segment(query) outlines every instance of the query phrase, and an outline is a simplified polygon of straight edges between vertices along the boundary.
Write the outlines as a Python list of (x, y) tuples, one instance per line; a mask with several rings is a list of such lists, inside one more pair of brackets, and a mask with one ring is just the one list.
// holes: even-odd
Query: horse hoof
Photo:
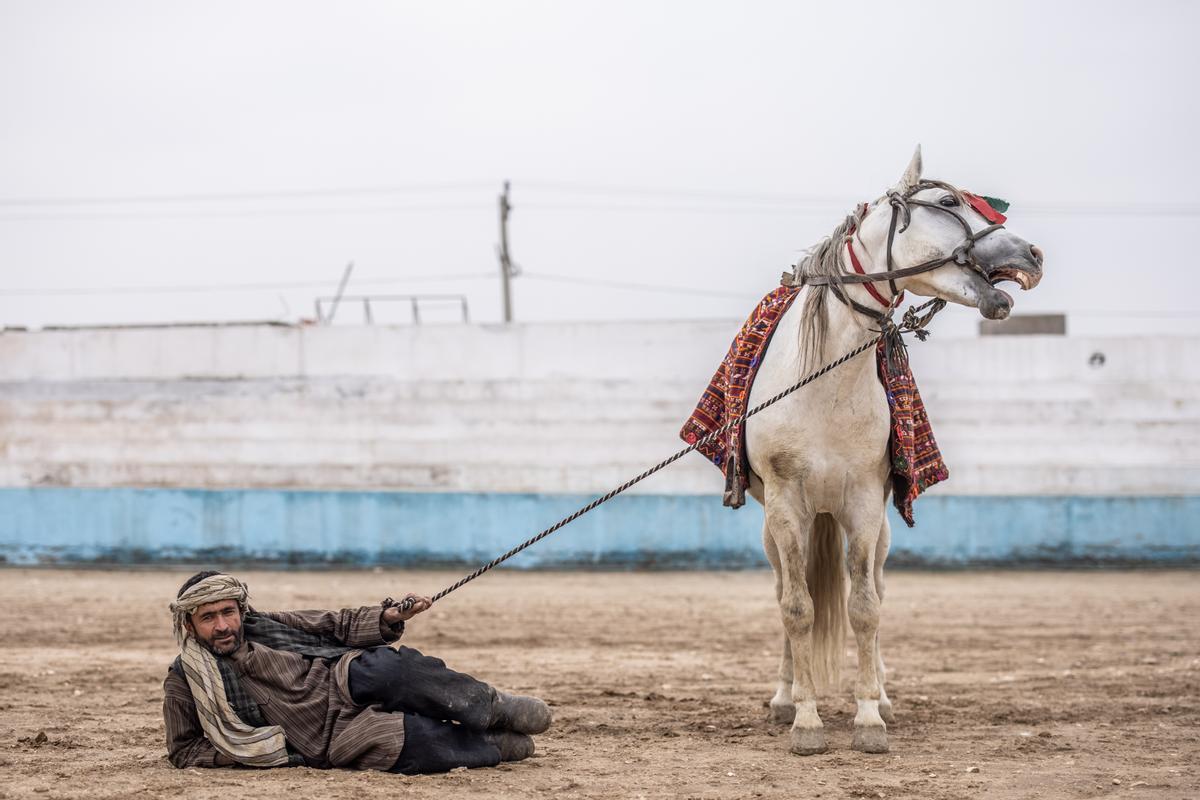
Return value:
[(794, 704), (789, 703), (778, 705), (772, 704), (770, 707), (769, 718), (772, 723), (790, 725), (794, 721), (796, 713)]
[(886, 728), (875, 726), (855, 726), (852, 744), (852, 749), (866, 753), (887, 753), (889, 748)]
[(790, 751), (795, 754), (804, 756), (822, 753), (826, 751), (825, 735), (823, 728), (792, 728), (791, 735)]
[(884, 722), (891, 725), (895, 720), (892, 703), (888, 700), (887, 702), (881, 701), (879, 705), (879, 713)]

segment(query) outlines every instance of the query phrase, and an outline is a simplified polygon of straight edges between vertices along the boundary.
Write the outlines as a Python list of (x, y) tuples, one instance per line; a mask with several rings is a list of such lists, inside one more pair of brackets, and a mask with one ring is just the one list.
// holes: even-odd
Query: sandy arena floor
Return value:
[[(1200, 798), (1200, 575), (1194, 572), (1045, 572), (891, 573), (882, 638), (897, 715), (889, 755), (867, 756), (850, 750), (853, 703), (847, 670), (841, 691), (820, 704), (832, 749), (804, 759), (787, 753), (787, 729), (767, 723), (781, 630), (767, 573), (496, 573), (473, 583), (412, 623), (405, 642), (505, 688), (542, 695), (554, 706), (556, 721), (532, 760), (499, 768), (411, 778), (385, 774), (308, 770), (174, 770), (164, 758), (160, 684), (173, 651), (165, 605), (187, 572), (30, 571), (7, 569), (0, 579), (0, 798), (225, 798), (503, 797), (1078, 798), (1089, 797)], [(409, 590), (431, 593), (459, 577), (457, 573), (397, 572), (367, 573), (243, 572), (259, 608), (356, 606)]]

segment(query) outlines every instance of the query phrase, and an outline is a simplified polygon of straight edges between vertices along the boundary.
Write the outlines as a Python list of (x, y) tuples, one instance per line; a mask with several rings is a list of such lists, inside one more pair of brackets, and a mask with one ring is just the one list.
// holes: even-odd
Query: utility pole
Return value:
[(346, 266), (339, 284), (328, 315), (322, 320), (320, 310), (318, 306), (318, 321), (327, 324), (332, 324), (334, 316), (344, 292), (354, 266), (354, 262), (350, 261)]
[(500, 264), (503, 311), (505, 324), (512, 322), (512, 312), (511, 279), (520, 272), (512, 263), (509, 252), (508, 243), (508, 219), (511, 208), (509, 201), (510, 181), (504, 181), (503, 192), (499, 198), (500, 224), (500, 244), (497, 250)]

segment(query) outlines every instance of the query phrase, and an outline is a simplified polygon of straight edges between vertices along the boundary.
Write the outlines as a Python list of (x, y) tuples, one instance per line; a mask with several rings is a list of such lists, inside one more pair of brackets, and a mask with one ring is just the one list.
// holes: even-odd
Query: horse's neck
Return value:
[[(862, 344), (876, 334), (877, 323), (860, 313), (856, 312), (830, 292), (826, 302), (827, 325), (824, 340), (824, 346), (818, 364), (811, 365), (812, 370), (841, 357)], [(864, 295), (862, 299), (855, 297), (857, 301), (869, 307), (880, 305), (858, 286), (845, 288), (856, 289)]]

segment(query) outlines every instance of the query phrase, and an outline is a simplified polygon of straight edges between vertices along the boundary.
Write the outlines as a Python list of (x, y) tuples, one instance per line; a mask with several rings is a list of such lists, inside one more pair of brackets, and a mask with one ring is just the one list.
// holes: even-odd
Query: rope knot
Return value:
[[(926, 327), (935, 315), (945, 307), (946, 301), (936, 298), (924, 304), (911, 307), (906, 310), (902, 319), (901, 328), (906, 331), (913, 332), (921, 342), (926, 341), (930, 333)], [(919, 313), (927, 308), (931, 309), (923, 315)]]

